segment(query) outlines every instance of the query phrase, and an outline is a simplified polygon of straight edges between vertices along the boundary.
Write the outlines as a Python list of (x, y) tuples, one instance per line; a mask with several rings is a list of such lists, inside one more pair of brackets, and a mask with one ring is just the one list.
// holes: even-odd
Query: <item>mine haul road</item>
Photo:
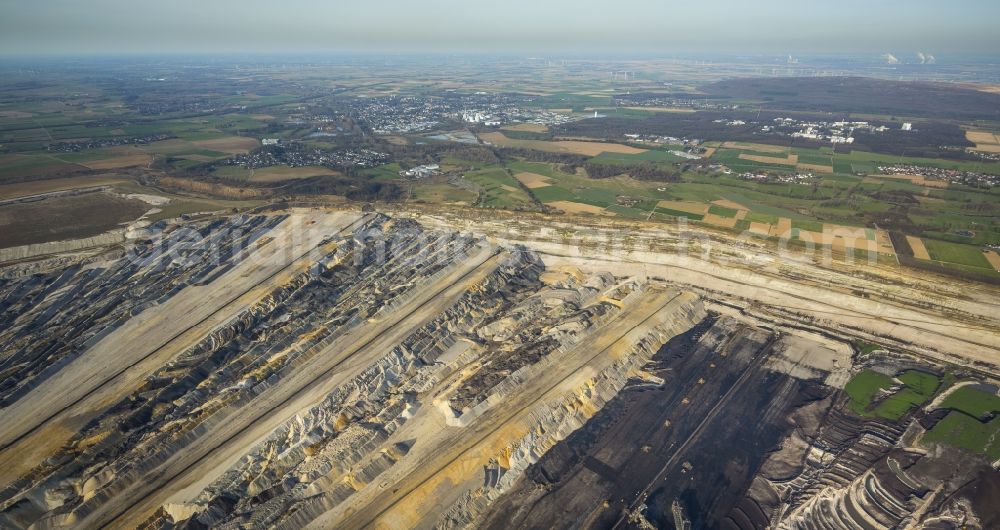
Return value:
[(646, 256), (619, 260), (590, 256), (581, 256), (573, 249), (545, 245), (539, 252), (547, 266), (572, 265), (587, 271), (605, 270), (616, 274), (635, 273), (637, 269), (649, 275), (663, 277), (682, 287), (688, 286), (697, 292), (705, 292), (706, 296), (745, 300), (791, 313), (813, 316), (823, 327), (864, 330), (872, 335), (895, 339), (937, 362), (954, 363), (959, 360), (995, 365), (1000, 363), (1000, 334), (993, 328), (999, 315), (984, 313), (981, 326), (972, 326), (943, 315), (934, 315), (912, 307), (906, 307), (886, 300), (868, 299), (839, 292), (827, 285), (805, 285), (794, 280), (753, 272), (728, 270), (720, 266), (691, 258), (650, 259)]
[(274, 385), (234, 412), (206, 433), (152, 469), (144, 470), (143, 477), (128, 489), (98, 507), (79, 522), (82, 527), (136, 527), (168, 501), (183, 502), (188, 495), (192, 498), (246, 454), (252, 447), (298, 413), (320, 403), (329, 393), (373, 364), (408, 335), (434, 318), (457, 301), (467, 290), (485, 279), (507, 254), (502, 251), (483, 250), (459, 262), (431, 285), (414, 287), (415, 296), (386, 314), (376, 317), (346, 333)]
[[(508, 217), (484, 218), (453, 212), (414, 215), (404, 210), (393, 212), (398, 216), (412, 215), (427, 228), (467, 231), (481, 234), (501, 244), (521, 244), (539, 253), (547, 267), (570, 265), (588, 271), (602, 270), (622, 275), (662, 277), (681, 288), (690, 288), (709, 297), (771, 308), (793, 318), (814, 318), (816, 326), (849, 332), (853, 336), (865, 337), (935, 361), (976, 369), (976, 362), (1000, 368), (1000, 287), (945, 278), (903, 268), (832, 262), (825, 265), (816, 255), (784, 253), (768, 244), (738, 240), (729, 235), (712, 231), (709, 257), (688, 251), (689, 232), (660, 225), (653, 226), (642, 223), (627, 226), (610, 224), (596, 225), (588, 219), (571, 223), (554, 219), (546, 223)], [(627, 248), (610, 243), (621, 240), (620, 230), (627, 230), (632, 244)], [(575, 233), (577, 239), (567, 242), (564, 233)]]
[(265, 235), (274, 239), (251, 250), (249, 255), (232, 269), (207, 285), (189, 285), (160, 305), (154, 306), (133, 317), (14, 403), (0, 412), (0, 484), (8, 484), (52, 454), (92, 419), (143, 384), (146, 377), (235, 315), (258, 302), (273, 289), (313, 264), (323, 254), (317, 245), (332, 235), (349, 232), (364, 219), (357, 213), (317, 213), (293, 214)]

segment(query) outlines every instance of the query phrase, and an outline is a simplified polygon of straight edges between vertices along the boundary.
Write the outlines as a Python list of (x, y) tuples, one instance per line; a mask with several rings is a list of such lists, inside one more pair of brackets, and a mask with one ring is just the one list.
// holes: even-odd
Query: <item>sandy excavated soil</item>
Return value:
[(674, 201), (662, 200), (657, 203), (657, 207), (675, 210), (695, 214), (705, 214), (708, 212), (709, 206), (703, 204), (683, 201)]
[(584, 213), (589, 214), (613, 216), (614, 212), (609, 212), (600, 207), (588, 204), (569, 201), (553, 201), (546, 204), (569, 213)]
[[(822, 258), (793, 255), (779, 256), (765, 244), (744, 248), (730, 255), (724, 238), (710, 247), (716, 257), (706, 260), (697, 249), (685, 254), (675, 249), (676, 236), (671, 228), (633, 228), (628, 232), (631, 242), (628, 248), (607, 244), (621, 238), (601, 238), (592, 226), (587, 233), (591, 242), (562, 243), (556, 233), (557, 222), (544, 228), (527, 223), (499, 224), (451, 217), (436, 220), (444, 225), (459, 226), (483, 232), (508, 241), (527, 244), (545, 254), (547, 262), (556, 265), (575, 265), (586, 270), (600, 269), (622, 272), (642, 269), (644, 274), (662, 277), (694, 289), (709, 286), (715, 292), (742, 298), (783, 313), (793, 312), (843, 331), (852, 329), (863, 335), (889, 337), (897, 340), (900, 348), (938, 360), (962, 363), (981, 362), (993, 367), (1000, 363), (1000, 307), (996, 302), (1000, 289), (982, 284), (969, 285), (950, 279), (946, 282), (924, 277), (921, 273), (860, 263), (817, 266), (816, 260)], [(872, 277), (866, 278), (854, 274), (860, 266)], [(935, 302), (927, 305), (916, 301), (929, 299), (932, 292)], [(852, 294), (852, 290), (865, 293), (868, 297)], [(421, 216), (423, 223), (431, 222), (427, 216)]]
[(1000, 255), (995, 251), (988, 251), (983, 253), (986, 258), (994, 268), (996, 270), (1000, 273)]
[(530, 189), (535, 189), (545, 187), (551, 185), (551, 178), (534, 173), (526, 172), (515, 174), (515, 178)]
[(919, 237), (913, 236), (906, 236), (906, 239), (913, 252), (914, 257), (919, 259), (930, 260), (931, 258), (923, 242)]

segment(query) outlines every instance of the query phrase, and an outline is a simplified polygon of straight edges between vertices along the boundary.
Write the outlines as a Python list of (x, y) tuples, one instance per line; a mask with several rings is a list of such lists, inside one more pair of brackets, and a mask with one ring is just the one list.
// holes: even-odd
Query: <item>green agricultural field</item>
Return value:
[(547, 187), (533, 189), (532, 192), (539, 201), (544, 202), (567, 201), (582, 202), (574, 193), (564, 188), (557, 186), (545, 186)]
[(686, 218), (690, 220), (701, 221), (704, 217), (703, 215), (666, 208), (656, 208), (656, 212), (659, 214), (668, 215), (677, 218)]
[(792, 220), (792, 225), (793, 229), (803, 230), (807, 231), (818, 232), (822, 233), (823, 229), (823, 223), (818, 221), (799, 219)]
[(935, 375), (910, 369), (896, 377), (903, 383), (903, 388), (879, 403), (870, 411), (874, 398), (883, 390), (887, 390), (896, 384), (891, 377), (869, 370), (865, 370), (857, 375), (846, 385), (845, 390), (851, 398), (848, 407), (857, 414), (869, 417), (876, 416), (888, 419), (897, 420), (913, 408), (928, 401), (935, 393), (940, 386), (940, 379)]
[(985, 392), (970, 386), (962, 386), (947, 396), (941, 404), (941, 408), (945, 408), (955, 410), (969, 415), (975, 418), (983, 418), (994, 412), (1000, 412), (1000, 399), (997, 395)]
[(632, 219), (636, 219), (643, 220), (649, 217), (649, 213), (645, 211), (616, 204), (613, 204), (607, 207), (607, 211), (615, 213), (620, 216)]
[(734, 209), (712, 204), (709, 208), (708, 212), (712, 214), (717, 215), (724, 217), (733, 217), (737, 215), (738, 211)]
[(459, 188), (446, 183), (434, 182), (421, 182), (414, 185), (411, 190), (413, 199), (420, 202), (435, 203), (463, 203), (471, 205), (477, 200), (477, 194), (465, 189)]
[(819, 165), (828, 166), (832, 165), (832, 159), (830, 155), (822, 154), (814, 150), (795, 149), (795, 152), (798, 156), (799, 163)]
[(979, 247), (969, 245), (965, 245), (931, 239), (923, 239), (924, 243), (930, 255), (933, 260), (992, 270), (992, 267), (983, 255)]
[(747, 214), (746, 219), (747, 221), (754, 222), (770, 224), (776, 224), (779, 220), (778, 216), (759, 213), (754, 211), (751, 211)]
[(789, 173), (795, 170), (794, 165), (779, 164), (775, 164), (743, 159), (739, 157), (740, 153), (751, 155), (780, 158), (783, 155), (772, 153), (758, 153), (733, 149), (719, 148), (711, 158), (715, 162), (724, 164), (736, 172), (759, 171), (768, 171)]
[(105, 193), (98, 192), (74, 196), (60, 196), (32, 202), (5, 205), (0, 211), (0, 226), (5, 227), (0, 232), (0, 248), (94, 236), (115, 228), (119, 228), (121, 224), (135, 220), (153, 207), (143, 202)]
[(940, 385), (940, 379), (935, 375), (914, 370), (909, 370), (896, 377), (904, 383), (905, 387), (878, 405), (874, 411), (876, 415), (888, 419), (897, 420), (913, 408), (927, 402), (935, 393)]
[(361, 174), (368, 176), (374, 180), (383, 181), (398, 180), (401, 169), (400, 165), (397, 163), (392, 163), (364, 170)]
[(856, 375), (849, 381), (845, 387), (845, 392), (850, 396), (849, 409), (860, 415), (867, 415), (866, 410), (880, 390), (890, 388), (893, 384), (892, 378), (880, 373), (869, 370), (865, 370)]
[(568, 108), (578, 111), (582, 111), (588, 107), (598, 107), (609, 104), (610, 99), (605, 97), (598, 97), (575, 94), (568, 92), (560, 92), (554, 94), (538, 97), (530, 104), (535, 107), (551, 109)]
[(466, 173), (465, 178), (479, 185), (483, 189), (484, 193), (480, 206), (487, 207), (503, 208), (531, 206), (533, 202), (529, 196), (520, 187), (516, 180), (512, 177), (503, 168), (491, 168)]
[(940, 421), (929, 431), (925, 434), (922, 441), (926, 443), (940, 443), (960, 447), (973, 452), (984, 454), (992, 461), (1000, 459), (1000, 417), (995, 418), (986, 424), (966, 414), (959, 412), (950, 412), (945, 418)]
[(590, 159), (591, 162), (606, 164), (639, 164), (645, 162), (678, 162), (686, 160), (665, 150), (651, 149), (644, 152), (633, 154), (606, 152)]

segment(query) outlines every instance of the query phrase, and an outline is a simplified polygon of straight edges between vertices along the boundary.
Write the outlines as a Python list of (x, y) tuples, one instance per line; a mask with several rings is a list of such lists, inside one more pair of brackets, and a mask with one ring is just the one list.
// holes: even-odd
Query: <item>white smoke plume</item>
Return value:
[(917, 52), (917, 58), (920, 64), (935, 64), (936, 60), (934, 56), (928, 53)]
[(887, 53), (882, 56), (886, 63), (891, 65), (900, 64), (900, 63), (899, 59), (892, 54), (891, 53)]

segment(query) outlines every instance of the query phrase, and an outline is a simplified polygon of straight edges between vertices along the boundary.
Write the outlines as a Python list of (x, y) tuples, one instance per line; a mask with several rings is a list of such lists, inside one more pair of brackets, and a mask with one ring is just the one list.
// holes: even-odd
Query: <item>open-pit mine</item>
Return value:
[(0, 528), (502, 528), (947, 529), (1000, 527), (1000, 396), (1000, 289), (872, 263), (846, 261), (658, 224), (570, 223), (533, 214), (302, 207), (260, 209), (252, 214), (157, 222), (133, 231), (124, 245), (2, 266), (0, 275)]

